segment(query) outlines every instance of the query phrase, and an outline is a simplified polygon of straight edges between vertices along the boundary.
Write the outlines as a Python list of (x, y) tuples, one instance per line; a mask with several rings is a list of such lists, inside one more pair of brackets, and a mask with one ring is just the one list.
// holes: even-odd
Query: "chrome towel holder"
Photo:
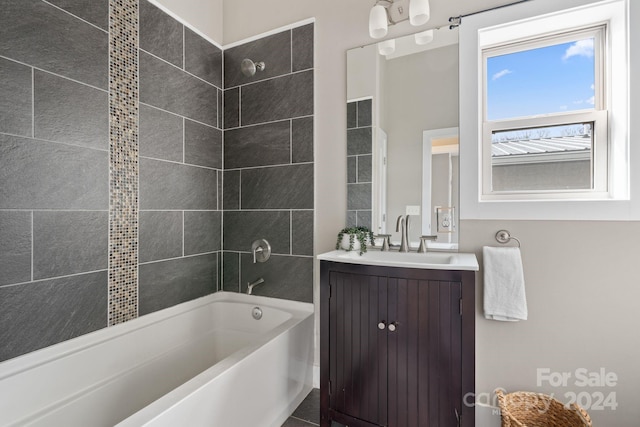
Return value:
[(519, 239), (515, 237), (511, 236), (510, 232), (506, 230), (500, 230), (496, 233), (495, 237), (496, 241), (502, 244), (504, 244), (508, 243), (512, 240), (516, 241), (519, 249), (521, 247), (521, 243)]

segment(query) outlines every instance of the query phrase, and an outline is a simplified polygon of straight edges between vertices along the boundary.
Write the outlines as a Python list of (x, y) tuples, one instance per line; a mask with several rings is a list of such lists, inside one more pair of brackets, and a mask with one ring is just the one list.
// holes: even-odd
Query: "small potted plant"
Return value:
[(343, 228), (338, 234), (337, 238), (336, 249), (343, 249), (347, 251), (359, 251), (360, 256), (367, 251), (367, 243), (374, 242), (374, 234), (366, 227), (360, 226), (358, 227), (351, 227)]

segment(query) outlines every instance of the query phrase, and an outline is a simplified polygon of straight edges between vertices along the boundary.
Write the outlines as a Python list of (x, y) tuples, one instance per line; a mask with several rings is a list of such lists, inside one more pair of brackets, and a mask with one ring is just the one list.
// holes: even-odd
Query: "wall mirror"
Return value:
[(429, 243), (432, 249), (457, 250), (458, 236), (459, 177), (458, 158), (458, 30), (445, 28), (379, 42), (347, 51), (347, 226), (368, 226), (377, 234), (392, 234), (391, 243), (400, 243), (400, 233), (396, 232), (396, 219), (401, 215), (410, 215), (409, 237), (412, 247), (417, 248), (420, 235), (437, 235), (437, 240)]

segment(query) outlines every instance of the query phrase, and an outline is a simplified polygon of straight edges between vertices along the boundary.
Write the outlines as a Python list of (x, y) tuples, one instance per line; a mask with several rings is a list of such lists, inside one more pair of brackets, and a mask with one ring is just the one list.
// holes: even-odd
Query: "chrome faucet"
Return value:
[(397, 220), (396, 228), (396, 232), (401, 232), (401, 242), (399, 252), (410, 252), (410, 248), (408, 236), (408, 231), (410, 223), (409, 215), (404, 216), (400, 215)]
[(252, 291), (254, 287), (265, 282), (263, 278), (260, 278), (254, 282), (248, 283), (247, 294), (250, 295), (252, 294)]

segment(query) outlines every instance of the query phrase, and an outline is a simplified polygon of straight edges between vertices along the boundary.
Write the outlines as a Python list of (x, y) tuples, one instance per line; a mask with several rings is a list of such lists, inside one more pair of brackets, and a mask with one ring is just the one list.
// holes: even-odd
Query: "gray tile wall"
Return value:
[[(132, 147), (139, 183), (134, 195), (138, 201), (136, 236), (138, 313), (142, 315), (222, 289), (244, 292), (247, 282), (263, 276), (267, 282), (254, 293), (312, 302), (314, 198), (313, 117), (313, 23), (223, 51), (143, 0), (139, 2), (138, 76), (137, 145)], [(109, 10), (117, 1), (25, 0), (6, 2), (0, 20), (0, 274), (0, 361), (108, 326), (110, 297), (109, 277), (110, 223), (110, 145), (109, 58)], [(275, 250), (267, 264), (251, 263), (250, 242), (266, 236)], [(267, 72), (248, 78), (239, 73), (239, 62), (246, 56), (267, 62)], [(124, 279), (137, 281), (135, 273)]]
[[(312, 302), (313, 263), (314, 171), (313, 142), (313, 23), (272, 35), (225, 50), (224, 54), (225, 80), (224, 103), (224, 166), (223, 289), (231, 291), (246, 291), (247, 283), (262, 277), (266, 282), (254, 289), (254, 294)], [(251, 242), (262, 238), (268, 240), (272, 248), (272, 256), (267, 262), (252, 264)], [(250, 77), (244, 76), (240, 70), (241, 61), (246, 58), (265, 62), (265, 70)]]
[(3, 2), (0, 17), (0, 361), (75, 337), (107, 326), (109, 187), (108, 32), (108, 0), (96, 0), (91, 2), (23, 0)]
[[(0, 361), (108, 326), (110, 314), (110, 215), (121, 215), (110, 209), (110, 130), (126, 134), (129, 130), (110, 123), (109, 42), (109, 8), (138, 8), (137, 2), (82, 1), (74, 0), (17, 0), (3, 3), (0, 27)], [(133, 197), (140, 209), (133, 223), (127, 223), (128, 242), (137, 246), (139, 277), (125, 272), (114, 281), (118, 285), (139, 287), (139, 305), (133, 312), (143, 314), (217, 291), (218, 286), (222, 215), (222, 51), (145, 1), (140, 0), (139, 53), (139, 91), (126, 87), (112, 97), (124, 96), (138, 116), (130, 123), (139, 138), (125, 136), (122, 151), (136, 163), (133, 176), (140, 188), (112, 186), (112, 197)], [(112, 62), (138, 67), (125, 56), (124, 49), (111, 51)], [(135, 273), (137, 264), (127, 267)]]
[(346, 221), (347, 227), (364, 226), (371, 228), (372, 218), (372, 149), (373, 145), (372, 134), (372, 99), (347, 102), (347, 217)]
[(139, 273), (140, 315), (145, 314), (214, 292), (219, 288), (218, 281), (221, 268), (221, 248), (222, 206), (218, 189), (222, 180), (223, 156), (222, 145), (223, 137), (221, 116), (218, 112), (218, 97), (222, 98), (222, 51), (147, 1), (140, 0), (140, 129), (139, 221), (140, 231), (139, 249), (140, 265)]
[(4, 360), (76, 337), (105, 327), (107, 316), (107, 270), (36, 281), (20, 285), (0, 287), (0, 343), (0, 361)]
[[(45, 71), (105, 90), (108, 88), (108, 75), (109, 67), (107, 30), (93, 25), (46, 2), (39, 0), (11, 0), (2, 2), (2, 12), (0, 16), (0, 55)], [(108, 22), (108, 8), (104, 7), (106, 0), (95, 0), (90, 2), (76, 2), (77, 10), (84, 11), (78, 15), (95, 14), (101, 22)], [(93, 3), (101, 5), (94, 9)], [(57, 3), (70, 3), (62, 1)]]

